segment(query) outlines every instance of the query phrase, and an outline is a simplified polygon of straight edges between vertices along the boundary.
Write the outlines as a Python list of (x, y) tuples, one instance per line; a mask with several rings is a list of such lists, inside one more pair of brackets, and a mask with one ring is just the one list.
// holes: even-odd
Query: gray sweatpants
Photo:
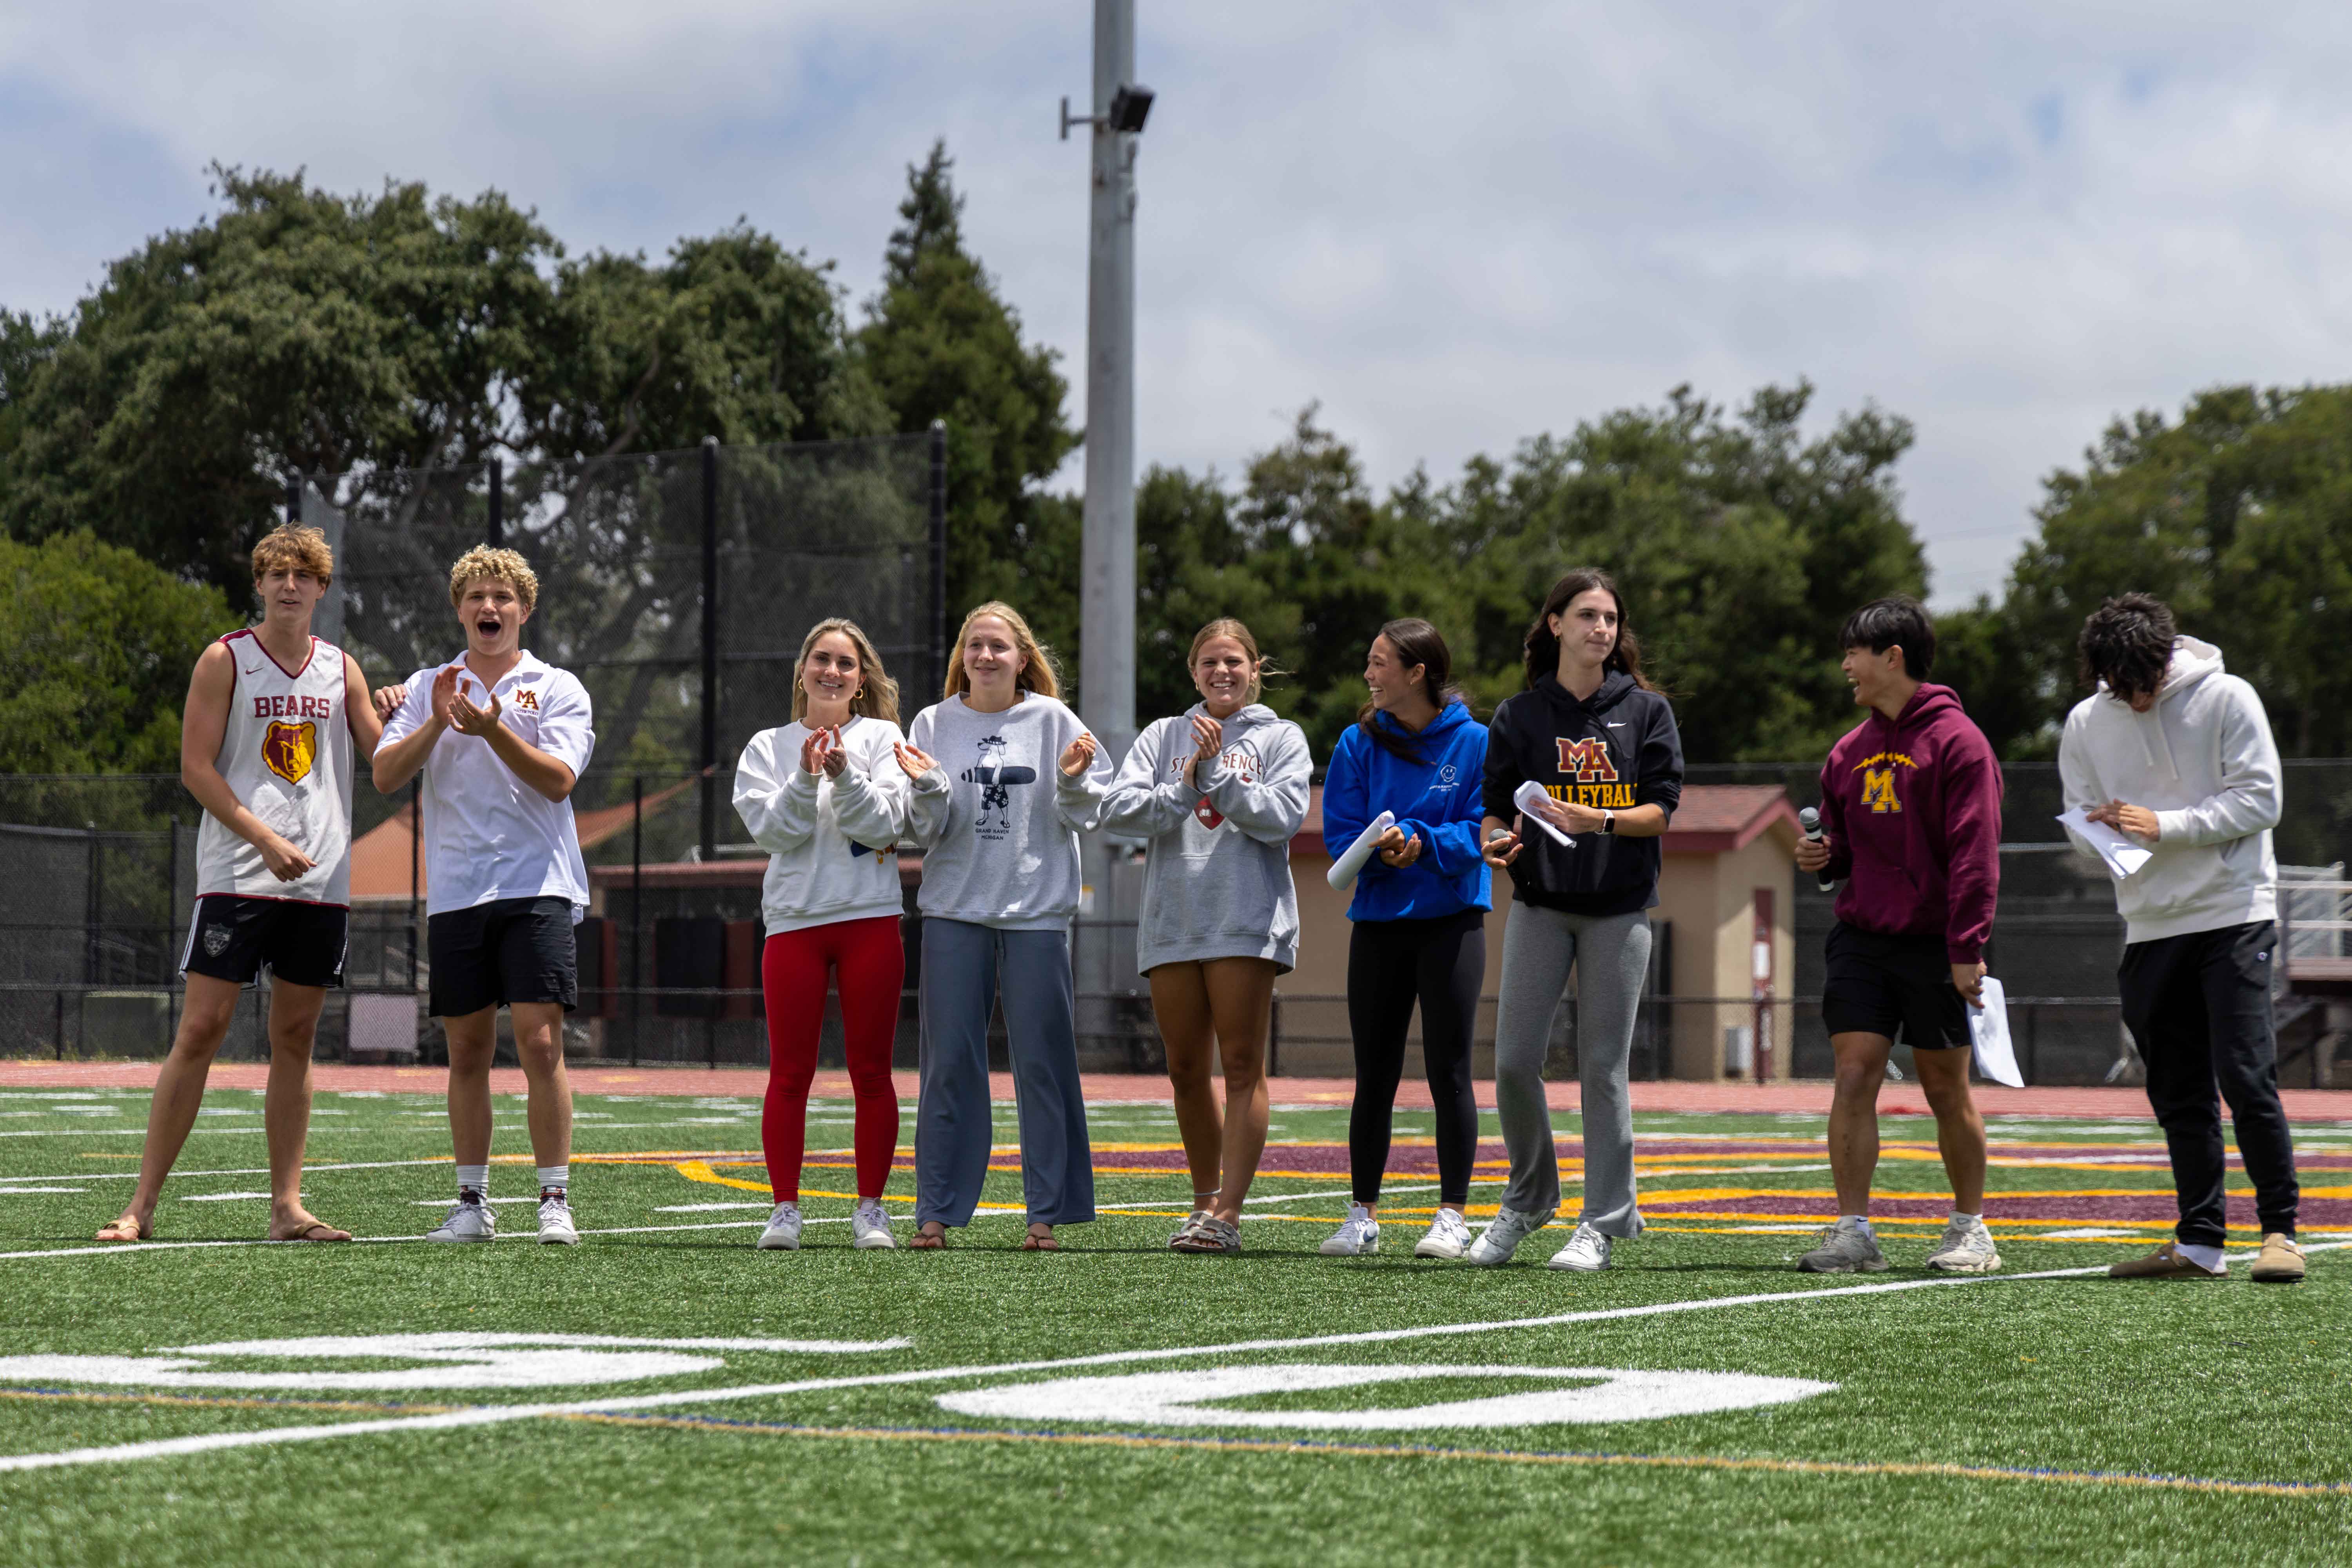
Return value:
[(1560, 1188), (1543, 1075), (1551, 1025), (1573, 965), (1578, 973), (1578, 1041), (1584, 1154), (1582, 1220), (1610, 1237), (1633, 1237), (1643, 1228), (1636, 1200), (1628, 1074), (1633, 1029), (1654, 937), (1644, 912), (1602, 917), (1578, 915), (1513, 902), (1505, 929), (1496, 1051), (1497, 1113), (1511, 1166), (1503, 1205), (1521, 1214), (1545, 1214), (1559, 1203)]
[(1009, 931), (940, 918), (925, 918), (921, 927), (919, 1096), (915, 1146), (918, 1225), (934, 1220), (957, 1228), (969, 1224), (982, 1191), (993, 1140), (986, 1037), (1001, 985), (1018, 1117), (1024, 1189), (1029, 1222), (1058, 1225), (1096, 1218), (1090, 1147), (1076, 1051), (1073, 984), (1067, 934), (1065, 931)]

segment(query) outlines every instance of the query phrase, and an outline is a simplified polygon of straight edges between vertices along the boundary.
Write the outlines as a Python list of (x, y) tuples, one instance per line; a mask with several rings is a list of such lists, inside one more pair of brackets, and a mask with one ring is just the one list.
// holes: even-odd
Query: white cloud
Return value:
[[(1139, 443), (1143, 458), (1233, 470), (1315, 397), (1383, 481), (1425, 460), (1433, 471), (1685, 383), (1735, 403), (1765, 380), (1814, 379), (1823, 415), (1872, 399), (1918, 422), (1921, 442), (1901, 473), (1948, 601), (1997, 586), (2046, 471), (2076, 459), (2109, 416), (2230, 380), (2295, 383), (2345, 373), (2352, 176), (2344, 166), (2352, 12), (2295, 4), (2217, 20), (2208, 5), (1782, 6), (1162, 5), (1145, 0), (1137, 73), (1160, 91), (1140, 155)], [(1072, 4), (616, 4), (182, 6), (132, 0), (114, 7), (19, 7), (0, 25), (0, 302), (58, 310), (144, 235), (201, 216), (207, 161), (292, 168), (346, 190), (408, 177), (466, 195), (494, 184), (539, 211), (572, 247), (652, 250), (746, 216), (870, 291), (907, 163), (944, 132), (969, 198), (968, 231), (1036, 335), (1082, 363), (1086, 149), (1053, 135), (1055, 100), (1088, 93), (1087, 9)]]

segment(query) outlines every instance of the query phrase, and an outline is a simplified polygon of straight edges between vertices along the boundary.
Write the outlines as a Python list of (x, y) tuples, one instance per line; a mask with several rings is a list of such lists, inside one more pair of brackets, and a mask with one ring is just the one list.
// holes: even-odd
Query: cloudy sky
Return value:
[[(1684, 384), (1732, 403), (1763, 382), (1812, 378), (1822, 416), (1873, 399), (1919, 426), (1901, 476), (1946, 604), (1998, 587), (2047, 470), (2074, 461), (2109, 416), (2224, 382), (2342, 379), (2349, 367), (2352, 7), (2286, 3), (2230, 16), (2208, 3), (2039, 0), (2032, 4), (1337, 4), (1141, 0), (1138, 75), (1160, 93), (1140, 153), (1139, 439), (1142, 459), (1234, 470), (1313, 399), (1383, 484), (1424, 462), (1433, 472)], [(968, 197), (968, 234), (1037, 337), (1081, 363), (1085, 318), (1086, 146), (1055, 139), (1057, 98), (1088, 94), (1090, 7), (1083, 3), (688, 0), (640, 4), (45, 4), (0, 3), (0, 305), (67, 310), (113, 257), (207, 212), (206, 163), (293, 168), (347, 191), (401, 177), (466, 195), (494, 185), (536, 209), (572, 249), (660, 250), (740, 216), (839, 266), (856, 299), (871, 293), (906, 164), (944, 133)]]

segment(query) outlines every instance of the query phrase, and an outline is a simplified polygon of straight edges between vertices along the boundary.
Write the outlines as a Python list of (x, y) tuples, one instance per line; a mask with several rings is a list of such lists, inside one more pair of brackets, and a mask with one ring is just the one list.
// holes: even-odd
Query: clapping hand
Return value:
[(894, 742), (893, 749), (896, 761), (909, 779), (919, 780), (940, 766), (936, 760), (910, 743)]
[(1097, 743), (1091, 733), (1082, 731), (1061, 754), (1059, 764), (1060, 770), (1065, 776), (1075, 778), (1085, 773), (1097, 754)]
[(405, 703), (408, 690), (404, 685), (394, 684), (375, 689), (371, 697), (373, 706), (379, 721), (388, 721)]
[(486, 738), (498, 729), (503, 703), (493, 693), (484, 692), (488, 706), (478, 706), (469, 696), (470, 683), (461, 681), (452, 699), (449, 709), (450, 723), (462, 734)]
[(838, 780), (846, 766), (846, 752), (841, 742), (839, 728), (835, 726), (813, 731), (804, 740), (802, 748), (801, 765), (803, 772), (813, 774), (821, 774)]
[(1184, 763), (1183, 775), (1189, 784), (1197, 781), (1197, 770), (1201, 765), (1213, 763), (1222, 749), (1222, 724), (1216, 719), (1203, 714), (1193, 716), (1190, 722), (1196, 749)]

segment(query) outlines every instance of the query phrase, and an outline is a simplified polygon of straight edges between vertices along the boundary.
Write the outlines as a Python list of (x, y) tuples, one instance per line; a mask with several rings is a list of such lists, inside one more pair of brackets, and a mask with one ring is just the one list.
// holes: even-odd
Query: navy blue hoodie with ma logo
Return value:
[[(1533, 780), (1558, 800), (1620, 812), (1656, 803), (1671, 816), (1679, 801), (1684, 767), (1675, 717), (1664, 694), (1642, 689), (1630, 675), (1612, 670), (1590, 698), (1580, 701), (1548, 673), (1532, 688), (1505, 700), (1493, 717), (1486, 752), (1483, 796), (1485, 814), (1515, 824), (1520, 814), (1511, 796), (1524, 780)], [(1519, 902), (1591, 917), (1630, 913), (1654, 906), (1663, 851), (1660, 837), (1628, 838), (1586, 831), (1563, 848), (1538, 826), (1528, 826), (1510, 873)]]

